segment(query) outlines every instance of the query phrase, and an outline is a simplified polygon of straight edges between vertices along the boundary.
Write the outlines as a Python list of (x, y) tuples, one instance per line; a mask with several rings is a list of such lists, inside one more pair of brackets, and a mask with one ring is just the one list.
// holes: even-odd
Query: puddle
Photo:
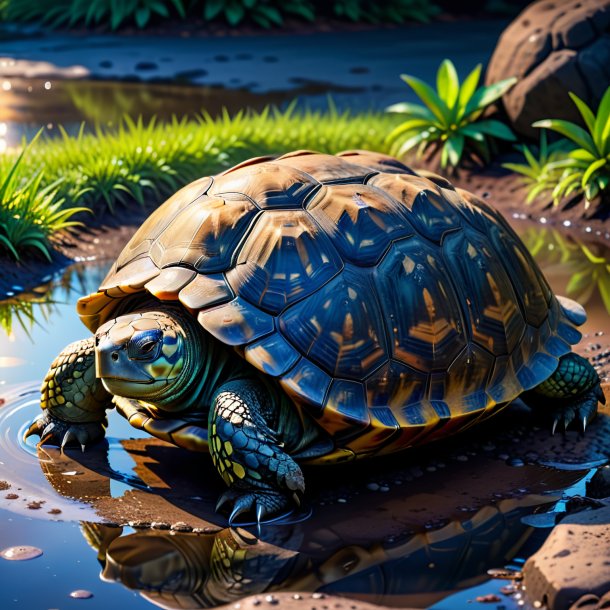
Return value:
[[(507, 609), (520, 607), (518, 599), (500, 594), (507, 582), (488, 578), (487, 569), (519, 565), (543, 543), (553, 519), (540, 514), (549, 510), (563, 511), (565, 494), (583, 493), (585, 478), (606, 458), (610, 435), (610, 411), (606, 410), (593, 422), (584, 440), (575, 433), (553, 437), (519, 402), (472, 432), (397, 459), (393, 456), (348, 468), (325, 469), (324, 477), (309, 474), (308, 503), (300, 513), (262, 527), (260, 538), (253, 528), (228, 529), (225, 518), (214, 511), (222, 485), (206, 456), (189, 453), (138, 432), (112, 412), (106, 440), (85, 453), (70, 449), (63, 454), (50, 446), (38, 452), (32, 439), (20, 441), (25, 425), (38, 413), (37, 388), (56, 352), (86, 334), (73, 307), (78, 297), (97, 288), (111, 263), (77, 263), (36, 290), (0, 303), (0, 478), (11, 486), (0, 492), (0, 539), (3, 547), (29, 545), (41, 548), (44, 555), (27, 562), (0, 563), (0, 607), (62, 607), (82, 602), (68, 598), (71, 592), (82, 588), (94, 594), (86, 603), (91, 607), (151, 608), (151, 603), (166, 608), (207, 607), (236, 602), (245, 595), (295, 591), (337, 594), (389, 606), (463, 610), (479, 595), (495, 594)], [(610, 251), (606, 241), (518, 223), (514, 225), (535, 255), (558, 294), (565, 294), (569, 284), (586, 304), (589, 315), (584, 340), (595, 352), (598, 332), (610, 333), (610, 318), (600, 295), (607, 288)]]
[(50, 136), (59, 135), (58, 125), (63, 125), (69, 133), (75, 133), (84, 120), (88, 126), (116, 124), (127, 114), (133, 117), (142, 116), (146, 121), (154, 116), (161, 120), (171, 120), (173, 116), (196, 116), (204, 110), (213, 116), (220, 114), (225, 107), (231, 114), (246, 108), (260, 110), (269, 104), (280, 105), (302, 95), (324, 95), (339, 92), (357, 93), (359, 88), (341, 87), (310, 81), (299, 82), (297, 88), (286, 91), (267, 92), (263, 94), (251, 92), (245, 82), (243, 88), (231, 89), (220, 86), (191, 86), (176, 84), (146, 82), (12, 78), (2, 79), (0, 95), (2, 102), (0, 109), (0, 151), (19, 145), (23, 136), (29, 139), (43, 126), (47, 127), (46, 133)]

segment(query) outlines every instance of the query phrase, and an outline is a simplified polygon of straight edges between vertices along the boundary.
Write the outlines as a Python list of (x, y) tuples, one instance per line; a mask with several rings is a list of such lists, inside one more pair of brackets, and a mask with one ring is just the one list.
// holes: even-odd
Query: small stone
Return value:
[(80, 589), (73, 591), (69, 594), (71, 598), (78, 599), (88, 599), (93, 597), (93, 593), (87, 590), (83, 589)]
[(501, 601), (500, 597), (494, 594), (487, 594), (485, 595), (477, 596), (475, 600), (476, 601), (480, 603), (495, 603)]
[(523, 577), (522, 572), (505, 568), (496, 568), (494, 569), (488, 569), (487, 574), (492, 578), (504, 580), (521, 580)]
[(371, 490), (372, 491), (377, 491), (379, 490), (379, 486), (378, 484), (373, 482), (374, 483), (371, 483), (367, 484), (367, 489)]
[(146, 529), (150, 527), (151, 527), (151, 523), (147, 521), (139, 520), (133, 520), (128, 522), (129, 526), (135, 529)]
[(23, 561), (36, 558), (42, 555), (43, 551), (37, 547), (25, 545), (9, 547), (1, 551), (0, 552), (0, 557), (6, 560), (13, 561)]
[(53, 508), (48, 511), (48, 514), (54, 515), (61, 514), (62, 511), (60, 509), (56, 508)]
[(19, 498), (19, 495), (14, 493), (10, 493), (5, 495), (5, 499), (13, 500)]
[(387, 492), (391, 489), (388, 486), (384, 485), (383, 485), (378, 489), (382, 492)]
[(150, 526), (154, 529), (165, 530), (169, 530), (171, 526), (167, 523), (161, 522), (153, 522)]
[(322, 593), (318, 592), (314, 592), (312, 595), (312, 599), (325, 599), (326, 596)]
[(302, 596), (301, 595), (297, 593), (298, 594), (293, 594), (292, 598), (295, 600), (301, 600), (302, 598)]
[(523, 467), (525, 464), (523, 460), (519, 458), (514, 457), (506, 460), (506, 464), (509, 466), (514, 467)]

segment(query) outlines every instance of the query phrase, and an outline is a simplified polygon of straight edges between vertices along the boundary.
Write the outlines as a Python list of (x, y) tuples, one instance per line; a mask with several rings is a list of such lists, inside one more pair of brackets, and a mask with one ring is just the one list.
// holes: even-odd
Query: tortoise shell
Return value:
[(248, 362), (277, 380), (294, 403), (315, 418), (346, 454), (385, 453), (452, 433), (482, 419), (547, 378), (581, 335), (565, 317), (562, 309), (527, 250), (499, 213), (478, 199), (437, 176), (419, 174), (389, 156), (365, 151), (347, 151), (334, 156), (299, 150), (282, 156), (251, 159), (212, 178), (199, 179), (176, 193), (146, 220), (119, 256), (98, 292), (80, 300), (77, 309), (91, 332), (111, 317), (126, 295), (149, 293), (162, 301), (178, 299), (213, 337), (237, 350)]

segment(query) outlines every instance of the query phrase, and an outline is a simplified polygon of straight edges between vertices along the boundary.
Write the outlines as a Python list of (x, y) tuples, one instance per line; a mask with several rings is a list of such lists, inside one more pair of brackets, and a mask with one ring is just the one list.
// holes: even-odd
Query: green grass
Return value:
[(53, 235), (57, 232), (79, 224), (70, 219), (78, 212), (85, 210), (83, 208), (64, 206), (65, 198), (60, 195), (63, 183), (59, 175), (49, 179), (45, 177), (44, 170), (37, 166), (35, 157), (27, 154), (32, 151), (25, 148), (15, 157), (5, 156), (0, 159), (0, 251), (18, 261), (36, 254), (51, 261)]
[(96, 213), (107, 212), (115, 213), (138, 205), (148, 209), (159, 204), (182, 186), (199, 177), (214, 174), (250, 157), (268, 154), (278, 154), (302, 148), (331, 153), (354, 148), (387, 151), (385, 135), (396, 126), (397, 117), (383, 113), (338, 113), (331, 104), (329, 110), (296, 112), (293, 105), (285, 111), (269, 108), (261, 112), (241, 112), (231, 117), (227, 112), (215, 119), (205, 114), (196, 119), (185, 119), (162, 123), (125, 119), (117, 130), (99, 129), (94, 133), (86, 133), (83, 128), (77, 135), (69, 135), (63, 129), (61, 138), (50, 139), (41, 138), (17, 155), (5, 154), (0, 163), (0, 253), (18, 259), (31, 257), (35, 250), (47, 258), (51, 258), (53, 234), (74, 225), (71, 217), (84, 207)]
[(0, 16), (9, 21), (41, 22), (50, 27), (99, 26), (112, 30), (127, 26), (135, 26), (141, 30), (153, 22), (161, 23), (168, 19), (186, 19), (201, 18), (205, 21), (222, 21), (233, 27), (248, 22), (266, 28), (283, 25), (285, 18), (290, 17), (310, 22), (321, 16), (327, 16), (359, 22), (384, 23), (403, 23), (407, 21), (426, 22), (440, 12), (440, 8), (429, 0), (386, 0), (382, 3), (374, 0), (266, 0), (0, 0)]
[(205, 114), (197, 119), (174, 120), (168, 123), (146, 122), (126, 118), (116, 131), (98, 129), (94, 134), (82, 131), (74, 137), (63, 132), (61, 138), (39, 141), (28, 156), (29, 168), (43, 167), (45, 185), (54, 184), (60, 176), (64, 179), (56, 187), (59, 196), (65, 199), (66, 205), (84, 205), (96, 211), (108, 210), (114, 213), (121, 207), (159, 203), (183, 185), (202, 176), (216, 173), (250, 157), (268, 154), (278, 154), (302, 148), (331, 153), (354, 148), (388, 151), (385, 136), (397, 123), (396, 117), (382, 113), (338, 113), (332, 105), (328, 112), (315, 111), (295, 112), (293, 106), (283, 112), (269, 107), (260, 113), (240, 112), (233, 117), (226, 113), (216, 119)]

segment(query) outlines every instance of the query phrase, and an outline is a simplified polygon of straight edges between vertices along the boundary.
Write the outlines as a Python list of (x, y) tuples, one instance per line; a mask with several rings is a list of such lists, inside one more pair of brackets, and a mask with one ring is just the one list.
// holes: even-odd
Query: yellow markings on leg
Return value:
[(233, 452), (233, 448), (230, 442), (231, 441), (225, 441), (224, 445), (224, 449), (227, 455), (230, 456)]
[(233, 472), (238, 478), (243, 479), (245, 476), (245, 471), (244, 467), (240, 464), (236, 462), (232, 462), (231, 464), (233, 471)]

